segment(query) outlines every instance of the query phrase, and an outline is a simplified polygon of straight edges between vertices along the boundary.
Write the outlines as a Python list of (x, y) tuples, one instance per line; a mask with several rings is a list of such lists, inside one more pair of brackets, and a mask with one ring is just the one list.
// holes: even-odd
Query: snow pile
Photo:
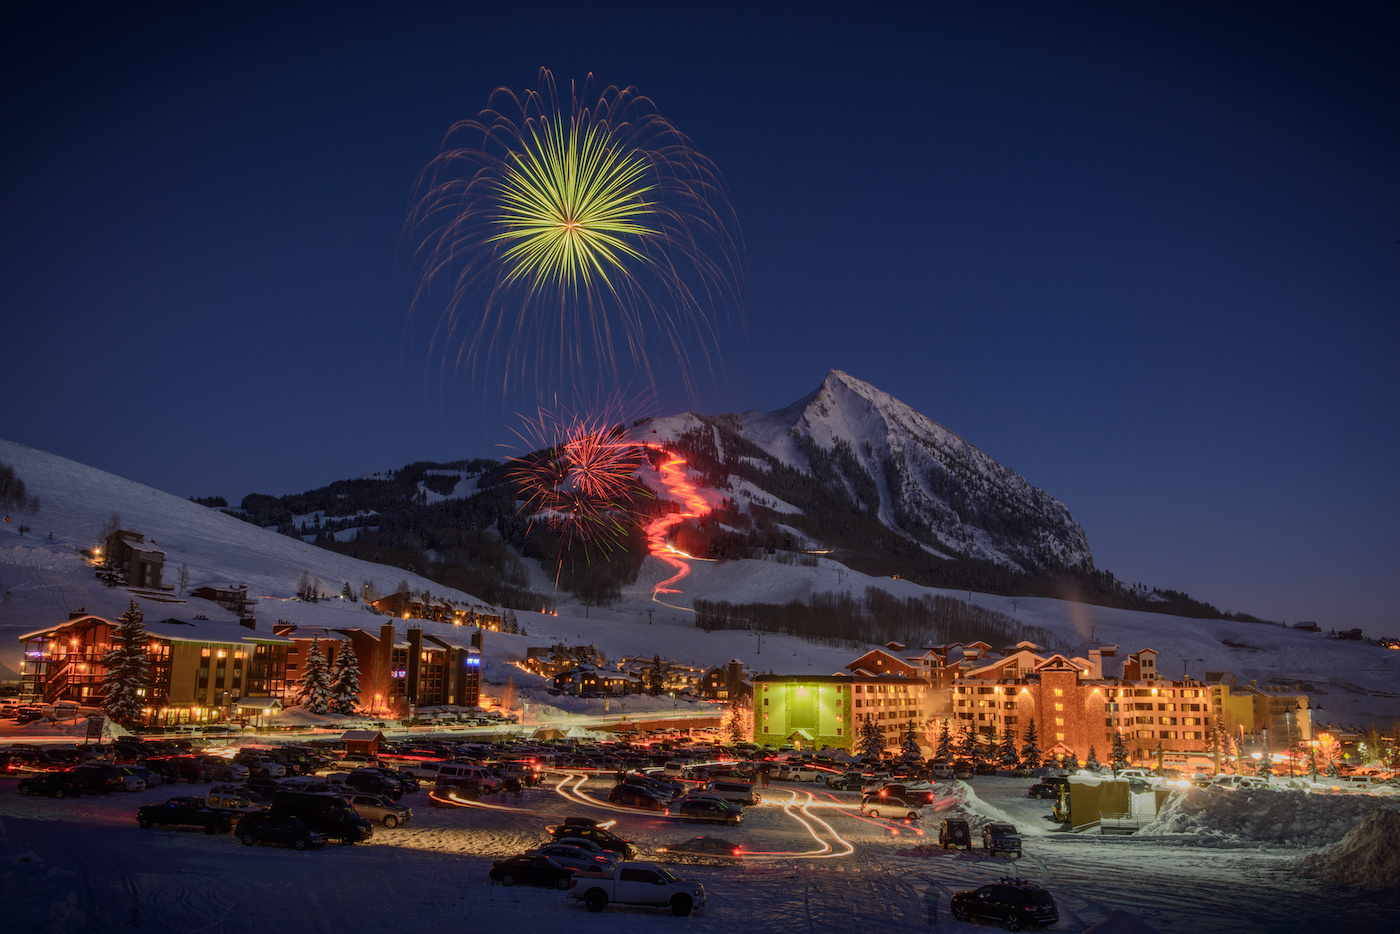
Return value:
[(1393, 890), (1400, 877), (1400, 811), (1381, 809), (1373, 811), (1339, 841), (1319, 851), (1293, 861), (1292, 866), (1297, 870), (1325, 882), (1349, 885), (1364, 889)]
[(1138, 830), (1138, 837), (1157, 835), (1194, 835), (1202, 845), (1236, 845), (1253, 843), (1289, 847), (1322, 847), (1339, 841), (1360, 822), (1374, 812), (1400, 813), (1400, 802), (1368, 795), (1319, 795), (1293, 790), (1225, 790), (1210, 788), (1193, 788), (1172, 794), (1163, 805), (1155, 820)]
[(1136, 915), (1122, 909), (1115, 909), (1102, 921), (1085, 930), (1084, 934), (1159, 934), (1159, 932)]

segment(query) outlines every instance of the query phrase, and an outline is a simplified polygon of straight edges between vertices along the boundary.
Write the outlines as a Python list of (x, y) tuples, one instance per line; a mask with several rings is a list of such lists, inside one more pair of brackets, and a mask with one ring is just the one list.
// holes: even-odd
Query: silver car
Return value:
[(595, 871), (611, 872), (618, 860), (618, 854), (600, 850), (588, 850), (574, 844), (554, 842), (530, 851), (528, 855), (537, 855), (547, 857), (567, 867), (582, 871)]
[(397, 804), (385, 796), (362, 792), (355, 792), (347, 789), (340, 794), (348, 800), (360, 816), (373, 822), (380, 822), (387, 828), (392, 828), (413, 818), (411, 808)]

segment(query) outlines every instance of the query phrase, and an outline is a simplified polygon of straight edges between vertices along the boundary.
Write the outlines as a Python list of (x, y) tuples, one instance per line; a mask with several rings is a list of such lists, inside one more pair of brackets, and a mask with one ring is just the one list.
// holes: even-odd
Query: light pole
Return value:
[(1289, 776), (1291, 780), (1294, 776), (1294, 770), (1292, 752), (1291, 727), (1292, 709), (1285, 712), (1288, 745), (1286, 751), (1289, 762)]

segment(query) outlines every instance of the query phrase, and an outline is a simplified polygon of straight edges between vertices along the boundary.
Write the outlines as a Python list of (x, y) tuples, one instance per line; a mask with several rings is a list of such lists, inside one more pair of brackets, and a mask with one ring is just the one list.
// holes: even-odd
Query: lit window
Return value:
[(1056, 735), (1057, 741), (1063, 741), (1065, 738), (1065, 733), (1057, 733)]

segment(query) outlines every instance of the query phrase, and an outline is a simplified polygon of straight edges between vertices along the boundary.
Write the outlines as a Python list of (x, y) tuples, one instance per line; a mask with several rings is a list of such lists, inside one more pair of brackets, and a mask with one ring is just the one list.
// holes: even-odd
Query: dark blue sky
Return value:
[(5, 326), (3, 435), (181, 495), (288, 493), (408, 461), (498, 454), (514, 437), (500, 399), (463, 376), (439, 381), (424, 329), (406, 324), (410, 287), (395, 254), (415, 177), (455, 120), (476, 115), (494, 87), (531, 88), (542, 65), (563, 81), (593, 72), (602, 84), (635, 85), (724, 172), (746, 241), (745, 326), (721, 330), (724, 373), (693, 400), (662, 384), (661, 411), (776, 409), (812, 390), (833, 366), (873, 383), (950, 428), (1062, 500), (1087, 530), (1097, 563), (1128, 581), (1181, 589), (1228, 609), (1396, 634), (1400, 350), (1400, 34), (1385, 5), (1139, 4), (934, 4), (912, 13), (844, 5), (636, 7), (298, 4), (68, 6), (10, 23), (0, 41), (4, 128), (0, 284)]

